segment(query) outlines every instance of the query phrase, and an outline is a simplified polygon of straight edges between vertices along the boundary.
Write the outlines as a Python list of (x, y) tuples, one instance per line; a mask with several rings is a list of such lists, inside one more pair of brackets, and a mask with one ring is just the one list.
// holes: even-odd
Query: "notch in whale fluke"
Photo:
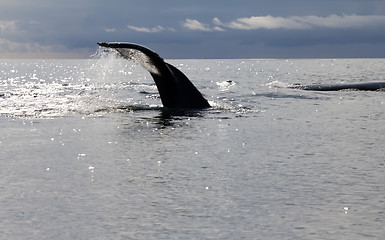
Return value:
[(122, 42), (114, 42), (108, 43), (102, 42), (98, 42), (98, 45), (102, 47), (112, 48), (119, 52), (121, 56), (129, 60), (136, 62), (149, 71), (154, 80), (159, 92), (163, 106), (170, 108), (193, 109), (200, 109), (209, 108), (210, 106), (206, 99), (202, 95), (199, 91), (183, 73), (171, 64), (165, 62), (158, 54), (147, 48), (138, 44)]

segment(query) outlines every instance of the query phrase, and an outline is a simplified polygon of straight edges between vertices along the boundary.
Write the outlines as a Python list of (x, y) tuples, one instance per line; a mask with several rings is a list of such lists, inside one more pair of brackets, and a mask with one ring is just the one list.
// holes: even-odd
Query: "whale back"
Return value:
[(165, 62), (158, 54), (147, 48), (136, 44), (128, 43), (98, 43), (100, 46), (105, 47), (114, 48), (125, 58), (139, 64), (149, 72), (154, 80), (159, 92), (162, 103), (164, 107), (173, 108), (200, 109), (211, 107), (209, 104), (199, 91), (183, 73), (171, 64)]
[(311, 85), (295, 85), (288, 88), (294, 88), (303, 90), (316, 91), (330, 91), (351, 90), (372, 91), (377, 91), (385, 89), (385, 82), (370, 82), (366, 83), (361, 83), (341, 84), (331, 84)]

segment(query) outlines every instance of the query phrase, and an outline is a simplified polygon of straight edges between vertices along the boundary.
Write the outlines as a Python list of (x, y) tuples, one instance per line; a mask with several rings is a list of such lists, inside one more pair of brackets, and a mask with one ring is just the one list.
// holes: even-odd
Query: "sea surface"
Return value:
[(90, 59), (73, 60), (0, 60), (0, 239), (295, 239), (385, 239), (385, 91), (350, 91), (318, 92), (287, 88), (295, 84), (351, 83), (385, 81), (385, 59), (319, 59), (171, 60), (166, 61), (182, 70), (211, 103), (212, 109), (192, 111), (173, 111), (163, 108), (157, 90), (149, 73), (133, 63), (110, 54), (100, 54)]

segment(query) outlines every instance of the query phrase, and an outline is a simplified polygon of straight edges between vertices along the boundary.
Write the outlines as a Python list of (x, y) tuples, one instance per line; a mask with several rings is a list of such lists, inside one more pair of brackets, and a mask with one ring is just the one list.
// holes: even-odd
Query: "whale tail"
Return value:
[(158, 54), (143, 46), (131, 43), (123, 43), (119, 42), (107, 43), (101, 42), (97, 45), (104, 47), (113, 48), (125, 58), (133, 61), (139, 64), (149, 72), (153, 78), (158, 89), (163, 106), (169, 108), (200, 109), (209, 108), (210, 106), (208, 102), (199, 91), (183, 73), (171, 64), (165, 62)]

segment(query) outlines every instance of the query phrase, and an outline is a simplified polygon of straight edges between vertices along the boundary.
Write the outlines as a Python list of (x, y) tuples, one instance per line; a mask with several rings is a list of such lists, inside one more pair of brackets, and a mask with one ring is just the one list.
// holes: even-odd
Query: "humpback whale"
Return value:
[(104, 42), (99, 42), (98, 45), (103, 47), (115, 49), (120, 55), (126, 59), (133, 61), (139, 64), (149, 72), (154, 80), (160, 95), (163, 106), (167, 108), (192, 109), (200, 109), (209, 108), (210, 106), (208, 102), (199, 91), (183, 73), (171, 64), (165, 62), (158, 54), (143, 46), (131, 43), (121, 42), (112, 42), (108, 43)]
[(313, 91), (333, 91), (348, 90), (348, 89), (352, 90), (371, 91), (375, 91), (385, 89), (385, 82), (371, 82), (367, 83), (363, 83), (343, 84), (333, 84), (327, 85), (329, 84), (313, 85), (297, 85), (291, 86), (288, 88), (290, 88)]

